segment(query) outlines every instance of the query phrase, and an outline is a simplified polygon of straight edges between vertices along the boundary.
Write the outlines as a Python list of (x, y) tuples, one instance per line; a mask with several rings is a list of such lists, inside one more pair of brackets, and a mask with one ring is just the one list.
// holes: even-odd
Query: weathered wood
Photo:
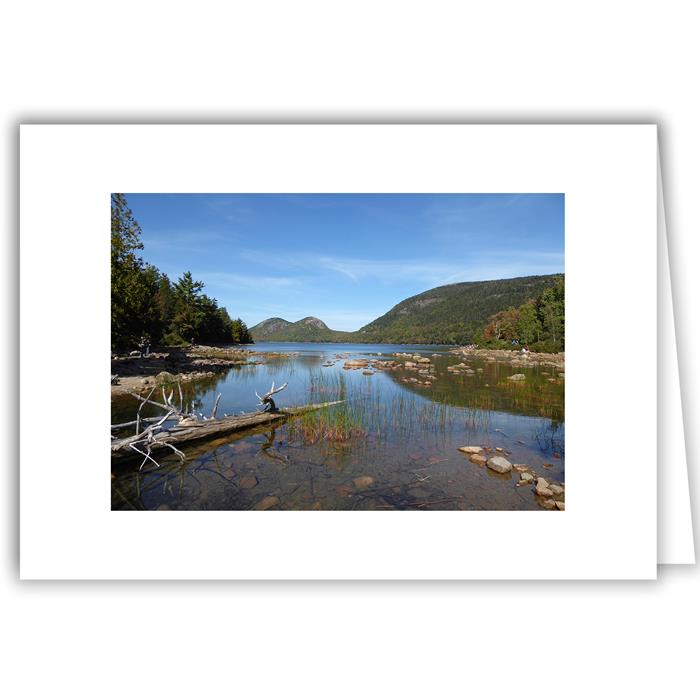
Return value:
[[(279, 409), (277, 412), (265, 412), (261, 411), (253, 413), (216, 419), (209, 419), (192, 425), (180, 426), (175, 425), (154, 435), (152, 440), (149, 444), (151, 452), (166, 449), (172, 449), (173, 446), (205, 439), (212, 438), (285, 419), (291, 416), (313, 411), (343, 403), (343, 401), (333, 401), (324, 403)], [(134, 451), (131, 445), (143, 438), (143, 434), (112, 441), (111, 446), (111, 454), (113, 459), (134, 458)]]

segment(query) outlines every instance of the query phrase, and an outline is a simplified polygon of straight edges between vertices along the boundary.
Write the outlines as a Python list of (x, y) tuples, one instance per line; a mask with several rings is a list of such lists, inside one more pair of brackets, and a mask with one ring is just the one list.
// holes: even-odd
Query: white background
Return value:
[[(21, 577), (70, 579), (235, 578), (258, 579), (515, 579), (648, 578), (656, 577), (656, 375), (656, 343), (637, 346), (614, 379), (615, 400), (601, 401), (601, 379), (609, 370), (609, 361), (597, 362), (590, 354), (591, 338), (615, 338), (621, 330), (619, 313), (601, 313), (625, 287), (624, 323), (634, 328), (655, 323), (657, 223), (657, 146), (655, 126), (371, 125), (64, 126), (26, 125), (21, 128), (21, 386), (23, 398), (46, 392), (46, 376), (34, 370), (44, 359), (43, 338), (62, 339), (51, 348), (53, 364), (70, 376), (83, 376), (79, 389), (60, 395), (63, 414), (76, 417), (91, 407), (80, 423), (81, 434), (69, 459), (37, 450), (23, 453), (21, 469)], [(109, 316), (108, 192), (216, 192), (565, 192), (567, 293), (567, 512), (443, 512), (437, 513), (245, 512), (112, 513), (107, 499), (109, 460), (103, 436), (111, 408), (103, 380), (108, 376)], [(621, 435), (644, 440), (645, 450), (634, 457), (635, 478), (630, 480), (620, 445)], [(21, 446), (35, 442), (34, 403), (22, 399)], [(56, 445), (66, 441), (66, 421), (52, 420), (41, 425), (42, 442)], [(611, 505), (610, 494), (625, 493), (624, 517)], [(635, 264), (620, 272), (629, 250), (634, 250)], [(65, 311), (90, 323), (66, 324)], [(85, 334), (78, 352), (73, 344), (76, 334)], [(547, 546), (524, 547), (523, 542), (541, 542)], [(41, 326), (30, 322), (44, 314)]]
[[(696, 503), (697, 423), (700, 377), (692, 358), (700, 342), (700, 319), (697, 314), (700, 213), (696, 197), (700, 143), (695, 67), (699, 59), (692, 5), (685, 2), (487, 3), (375, 3), (260, 3), (243, 11), (228, 3), (62, 3), (17, 3), (2, 21), (4, 186), (5, 268), (3, 279), (10, 340), (16, 335), (17, 125), (20, 121), (198, 120), (413, 119), (468, 121), (659, 121), (685, 408), (691, 490)], [(541, 697), (547, 692), (567, 696), (695, 697), (698, 684), (695, 654), (698, 623), (697, 568), (661, 569), (659, 583), (286, 584), (19, 584), (17, 580), (16, 371), (16, 346), (10, 341), (3, 354), (9, 388), (3, 423), (7, 457), (5, 565), (2, 585), (3, 681), (12, 697), (215, 697), (236, 694), (358, 697), (385, 694), (418, 697), (453, 695)], [(612, 499), (623, 515), (625, 494)]]

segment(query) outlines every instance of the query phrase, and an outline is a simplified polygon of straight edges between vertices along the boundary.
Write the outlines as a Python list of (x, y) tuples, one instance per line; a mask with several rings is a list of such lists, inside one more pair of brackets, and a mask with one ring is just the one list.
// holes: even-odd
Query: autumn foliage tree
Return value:
[(564, 348), (564, 327), (565, 301), (564, 280), (562, 276), (551, 286), (546, 288), (537, 299), (529, 300), (517, 308), (511, 307), (490, 316), (485, 327), (475, 340), (481, 345), (493, 347), (506, 347), (516, 341), (521, 344), (536, 345), (535, 349), (541, 349), (547, 351), (558, 351)]

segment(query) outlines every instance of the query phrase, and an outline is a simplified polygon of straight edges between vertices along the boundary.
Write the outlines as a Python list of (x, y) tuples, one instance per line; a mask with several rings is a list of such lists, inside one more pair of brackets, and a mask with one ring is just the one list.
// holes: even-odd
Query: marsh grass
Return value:
[[(346, 381), (345, 375), (329, 375), (310, 373), (308, 403), (316, 403), (339, 400), (345, 403), (299, 416), (290, 421), (287, 428), (290, 440), (311, 444), (319, 442), (344, 442), (371, 437), (376, 440), (384, 440), (392, 437), (407, 440), (422, 435), (447, 435), (465, 414), (464, 410), (453, 406), (437, 397), (431, 400), (404, 393), (386, 395), (376, 384), (366, 385), (355, 385)], [(476, 417), (484, 411), (467, 411), (466, 420), (474, 423), (485, 419)]]

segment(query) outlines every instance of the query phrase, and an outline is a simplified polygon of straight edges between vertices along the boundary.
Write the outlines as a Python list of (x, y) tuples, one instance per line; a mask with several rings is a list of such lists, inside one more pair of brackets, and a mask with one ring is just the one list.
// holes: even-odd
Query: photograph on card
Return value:
[(565, 510), (565, 356), (564, 193), (111, 193), (111, 510), (274, 510), (301, 511)]

